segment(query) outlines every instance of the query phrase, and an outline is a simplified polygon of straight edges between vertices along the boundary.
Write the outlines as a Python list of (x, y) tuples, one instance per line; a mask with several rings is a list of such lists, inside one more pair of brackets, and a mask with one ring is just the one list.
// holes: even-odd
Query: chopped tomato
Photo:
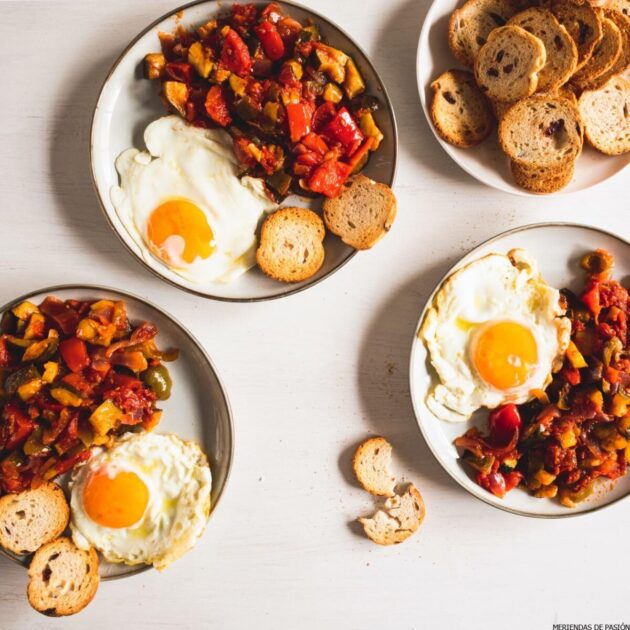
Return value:
[(89, 365), (89, 358), (85, 342), (75, 337), (72, 337), (65, 340), (59, 345), (59, 349), (61, 356), (69, 369), (73, 372), (78, 372)]
[(2, 417), (3, 421), (2, 432), (2, 442), (4, 442), (4, 449), (11, 451), (26, 440), (35, 427), (35, 423), (13, 402), (7, 402), (4, 406)]
[(341, 191), (341, 188), (349, 176), (351, 169), (348, 165), (333, 159), (329, 159), (316, 168), (309, 178), (308, 183), (309, 188), (314, 192), (320, 193), (328, 197), (337, 197)]
[(205, 102), (205, 108), (207, 113), (214, 122), (224, 127), (231, 124), (232, 120), (229, 111), (228, 104), (226, 99), (224, 90), (221, 86), (215, 85), (209, 89)]
[(497, 408), (491, 412), (489, 417), (490, 437), (491, 441), (495, 446), (502, 447), (508, 446), (521, 429), (522, 423), (516, 404), (508, 404)]
[(8, 343), (4, 337), (0, 337), (0, 368), (5, 368), (10, 366), (13, 362), (13, 358), (9, 350)]
[(276, 61), (283, 57), (285, 53), (285, 45), (275, 25), (270, 21), (265, 20), (258, 24), (254, 29), (255, 32), (262, 45), (264, 51), (268, 58), (274, 61)]
[(165, 71), (170, 79), (188, 84), (192, 81), (193, 75), (193, 68), (188, 62), (172, 62), (166, 64)]
[(79, 313), (61, 300), (48, 296), (40, 306), (40, 310), (54, 321), (64, 334), (73, 334), (80, 319)]
[(329, 148), (328, 146), (321, 136), (312, 132), (310, 132), (301, 139), (301, 142), (304, 146), (307, 149), (323, 156), (328, 152)]
[(582, 302), (586, 305), (593, 315), (597, 318), (601, 310), (599, 288), (599, 283), (593, 280), (581, 297)]
[(311, 121), (313, 112), (311, 106), (307, 103), (303, 101), (297, 103), (291, 103), (286, 105), (287, 116), (291, 140), (294, 142), (300, 141), (302, 137), (309, 133), (311, 128)]
[(266, 19), (275, 24), (282, 19), (283, 15), (282, 9), (280, 7), (277, 3), (269, 3), (263, 10), (261, 14), (261, 19)]
[(313, 130), (319, 134), (325, 126), (334, 118), (336, 111), (335, 106), (330, 102), (326, 102), (317, 108), (313, 116), (312, 123)]
[(581, 377), (579, 369), (568, 366), (562, 369), (562, 373), (565, 379), (570, 385), (575, 386), (581, 383)]
[(477, 475), (477, 483), (482, 487), (496, 496), (500, 498), (504, 497), (507, 491), (506, 482), (505, 478), (502, 473), (498, 472), (494, 473), (485, 473), (479, 472)]
[(340, 144), (344, 149), (346, 155), (351, 156), (359, 147), (365, 138), (354, 118), (347, 108), (342, 107), (324, 128), (322, 131), (322, 135), (329, 140)]
[(221, 52), (221, 61), (228, 70), (240, 76), (246, 75), (252, 69), (252, 62), (250, 54), (246, 44), (240, 36), (235, 30), (228, 27), (225, 37)]

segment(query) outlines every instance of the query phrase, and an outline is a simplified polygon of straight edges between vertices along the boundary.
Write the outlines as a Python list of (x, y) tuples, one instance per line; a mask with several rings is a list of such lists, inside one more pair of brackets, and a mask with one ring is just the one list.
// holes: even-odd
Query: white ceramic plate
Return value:
[(410, 369), (410, 383), (412, 400), (417, 421), (427, 443), (438, 461), (453, 479), (474, 496), (495, 507), (521, 515), (539, 517), (565, 517), (581, 514), (604, 507), (630, 494), (630, 473), (613, 484), (600, 484), (591, 497), (571, 510), (552, 500), (535, 498), (522, 489), (515, 489), (499, 499), (476, 484), (470, 467), (460, 461), (452, 441), (472, 426), (487, 427), (487, 411), (480, 411), (471, 421), (463, 423), (449, 423), (438, 419), (428, 410), (425, 401), (430, 388), (437, 377), (430, 364), (424, 343), (417, 336), (426, 311), (431, 304), (435, 294), (446, 278), (460, 267), (489, 253), (506, 253), (513, 248), (524, 248), (536, 259), (545, 280), (554, 287), (578, 290), (583, 286), (583, 274), (578, 263), (583, 254), (598, 248), (607, 249), (616, 259), (614, 278), (623, 281), (626, 287), (630, 278), (630, 243), (622, 238), (595, 228), (573, 224), (549, 223), (520, 227), (497, 236), (475, 248), (450, 269), (429, 298), (421, 314), (412, 345)]
[[(174, 31), (176, 24), (198, 26), (237, 2), (232, 1), (201, 0), (172, 11), (147, 27), (131, 42), (114, 65), (104, 83), (94, 112), (91, 136), (91, 153), (92, 171), (96, 192), (108, 221), (125, 246), (151, 271), (163, 279), (181, 288), (204, 297), (232, 301), (254, 301), (283, 297), (311, 286), (337, 270), (355, 254), (355, 250), (342, 243), (340, 239), (329, 234), (325, 239), (326, 260), (320, 271), (312, 278), (302, 283), (288, 284), (277, 282), (265, 276), (256, 267), (231, 284), (214, 283), (204, 286), (185, 280), (151, 256), (144, 257), (140, 248), (126, 231), (110, 200), (110, 188), (119, 182), (113, 162), (123, 150), (133, 145), (144, 150), (143, 133), (148, 123), (167, 114), (158, 95), (158, 82), (143, 79), (141, 66), (145, 53), (160, 51), (158, 31)], [(322, 16), (309, 9), (286, 2), (278, 2), (288, 14), (302, 22), (309, 19), (319, 26), (323, 35), (331, 45), (341, 48), (353, 57), (365, 80), (368, 93), (378, 98), (382, 106), (374, 116), (385, 137), (378, 151), (372, 155), (363, 173), (375, 180), (393, 186), (397, 151), (397, 136), (394, 115), (386, 90), (375, 69), (363, 51), (346, 33)], [(287, 198), (283, 205), (301, 205), (318, 209), (321, 202), (299, 197)], [(255, 2), (264, 6), (268, 2)]]
[[(155, 432), (160, 433), (174, 433), (185, 440), (196, 440), (207, 454), (212, 472), (211, 515), (215, 509), (227, 483), (233, 455), (233, 431), (231, 411), (227, 396), (217, 373), (210, 359), (198, 341), (179, 323), (164, 311), (143, 299), (121, 291), (102, 287), (65, 285), (49, 288), (22, 296), (1, 308), (0, 315), (6, 310), (26, 299), (38, 304), (48, 295), (54, 295), (62, 299), (103, 299), (124, 300), (131, 323), (146, 321), (154, 323), (158, 327), (157, 344), (160, 349), (179, 348), (179, 358), (166, 364), (173, 382), (170, 399), (159, 401), (158, 406), (165, 411)], [(113, 579), (133, 575), (149, 568), (145, 565), (130, 566), (101, 562), (101, 576), (105, 579)], [(2, 549), (10, 558), (27, 567), (31, 557), (16, 556)]]
[[(525, 196), (538, 196), (519, 187), (515, 184), (511, 175), (508, 159), (500, 149), (495, 130), (486, 140), (476, 147), (468, 149), (461, 149), (447, 143), (438, 136), (431, 120), (429, 109), (432, 99), (431, 82), (443, 72), (452, 68), (464, 68), (453, 56), (448, 46), (448, 24), (451, 12), (464, 2), (461, 0), (435, 0), (425, 18), (418, 45), (416, 65), (418, 89), (423, 109), (429, 125), (438, 141), (444, 149), (459, 166), (479, 181), (502, 191)], [(615, 157), (603, 155), (585, 144), (582, 155), (578, 158), (573, 179), (568, 186), (555, 194), (569, 193), (587, 189), (605, 181), (619, 173), (630, 163), (630, 154)]]

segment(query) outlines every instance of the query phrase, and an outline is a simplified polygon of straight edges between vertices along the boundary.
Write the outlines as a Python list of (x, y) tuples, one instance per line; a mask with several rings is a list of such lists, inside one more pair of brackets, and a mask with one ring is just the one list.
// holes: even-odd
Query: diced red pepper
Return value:
[(65, 340), (59, 344), (59, 349), (61, 356), (69, 369), (73, 372), (78, 372), (89, 365), (89, 358), (85, 342), (75, 337), (72, 337)]
[(604, 373), (606, 380), (612, 384), (619, 382), (621, 371), (610, 366), (604, 368)]
[(215, 85), (210, 88), (206, 97), (205, 104), (205, 108), (207, 113), (214, 122), (224, 127), (231, 124), (232, 120), (229, 111), (229, 109), (224, 90), (221, 86)]
[(64, 334), (68, 335), (74, 333), (80, 319), (80, 315), (76, 310), (57, 298), (48, 296), (40, 306), (40, 310), (46, 315), (50, 317), (59, 327)]
[(317, 153), (323, 156), (329, 151), (329, 147), (322, 137), (318, 134), (310, 132), (301, 139), (301, 143), (308, 149), (313, 152)]
[(10, 452), (26, 440), (35, 427), (35, 423), (14, 403), (10, 401), (4, 405), (3, 414), (4, 425), (2, 430), (5, 443), (4, 448)]
[(499, 498), (503, 498), (507, 491), (505, 478), (502, 473), (498, 472), (494, 473), (485, 473), (479, 472), (477, 475), (476, 480), (479, 485)]
[(368, 137), (362, 145), (355, 152), (351, 157), (348, 162), (352, 169), (353, 169), (361, 162), (364, 157), (370, 150), (374, 142), (374, 137)]
[(565, 379), (570, 385), (574, 386), (579, 385), (581, 381), (581, 377), (579, 369), (572, 367), (568, 366), (562, 369), (562, 374)]
[(341, 144), (347, 156), (351, 156), (357, 150), (364, 140), (365, 136), (361, 131), (355, 119), (346, 107), (342, 107), (324, 128), (321, 134), (330, 141)]
[(492, 444), (498, 447), (505, 447), (511, 442), (521, 429), (522, 421), (516, 405), (512, 404), (508, 404), (497, 408), (492, 411), (489, 416), (490, 440)]
[(275, 24), (282, 19), (283, 15), (282, 9), (280, 7), (277, 3), (270, 3), (265, 7), (261, 13), (261, 19), (265, 19), (270, 21)]
[(601, 310), (600, 302), (599, 283), (595, 282), (591, 282), (589, 286), (581, 297), (582, 302), (583, 302), (595, 317), (597, 319)]
[(298, 103), (291, 103), (286, 105), (286, 109), (290, 135), (292, 142), (296, 142), (300, 141), (302, 137), (309, 133), (311, 129), (312, 109), (309, 103), (302, 101)]
[(186, 62), (172, 62), (166, 64), (165, 71), (167, 76), (174, 80), (188, 84), (192, 81), (193, 76), (193, 69), (192, 65)]
[(285, 53), (285, 45), (275, 25), (270, 21), (263, 21), (253, 28), (262, 45), (264, 52), (269, 59), (276, 61), (282, 58)]
[(517, 471), (515, 471), (508, 473), (503, 473), (505, 481), (505, 487), (506, 493), (518, 486), (523, 478), (523, 474)]
[(324, 162), (314, 170), (308, 180), (308, 188), (314, 192), (320, 193), (328, 197), (334, 197), (338, 196), (351, 171), (350, 166), (334, 159), (329, 159)]
[(54, 466), (55, 476), (63, 474), (68, 471), (73, 469), (78, 463), (85, 461), (91, 456), (91, 450), (87, 449), (76, 454), (72, 456), (60, 461)]
[(238, 30), (244, 33), (254, 25), (257, 17), (257, 7), (251, 3), (249, 4), (236, 4), (232, 5), (232, 25), (238, 28)]
[(292, 49), (303, 27), (299, 22), (289, 17), (283, 17), (277, 24), (278, 31), (287, 49)]
[(235, 74), (242, 76), (248, 74), (251, 70), (252, 66), (252, 62), (250, 54), (246, 44), (236, 31), (228, 27), (227, 31), (221, 52), (221, 61), (225, 67)]
[(334, 104), (330, 102), (325, 102), (317, 108), (313, 116), (312, 123), (313, 130), (317, 133), (320, 133), (323, 128), (333, 119), (336, 114), (336, 110)]
[(13, 358), (9, 350), (8, 343), (4, 337), (0, 337), (0, 368), (6, 368), (12, 365), (13, 361)]

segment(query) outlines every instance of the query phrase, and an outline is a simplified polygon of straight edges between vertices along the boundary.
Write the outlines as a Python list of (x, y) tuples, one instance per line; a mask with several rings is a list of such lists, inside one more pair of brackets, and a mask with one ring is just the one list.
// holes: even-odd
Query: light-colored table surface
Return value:
[[(481, 186), (454, 165), (434, 140), (420, 109), (414, 70), (416, 42), (428, 4), (425, 0), (324, 0), (308, 3), (346, 28), (370, 54), (391, 92), (400, 128), (400, 163), (396, 187), (400, 213), (391, 234), (371, 252), (362, 254), (327, 281), (297, 296), (269, 303), (233, 305), (204, 301), (172, 288), (149, 274), (125, 252), (102, 218), (90, 184), (87, 157), (88, 128), (98, 86), (120, 50), (142, 27), (174, 6), (173, 0), (76, 0), (72, 2), (0, 1), (1, 116), (0, 139), (0, 265), (0, 303), (31, 289), (66, 282), (109, 284), (148, 297), (182, 320), (205, 345), (218, 366), (232, 402), (236, 426), (236, 455), (228, 491), (196, 550), (161, 574), (151, 571), (127, 580), (102, 584), (94, 602), (77, 617), (51, 621), (32, 611), (25, 598), (26, 573), (0, 557), (0, 628), (374, 628), (551, 629), (553, 623), (630, 623), (630, 584), (627, 578), (629, 501), (578, 519), (547, 521), (510, 516), (481, 503), (456, 486), (433, 459), (416, 426), (408, 392), (408, 354), (418, 312), (435, 282), (465, 250), (498, 232), (521, 224), (550, 220), (586, 222), (629, 236), (628, 172), (600, 187), (576, 196), (530, 199), (506, 195)], [(352, 482), (348, 467), (353, 446), (370, 434), (385, 434), (395, 446), (395, 471), (419, 485), (428, 506), (422, 530), (402, 546), (379, 548), (358, 534), (353, 519), (372, 510), (372, 499)]]

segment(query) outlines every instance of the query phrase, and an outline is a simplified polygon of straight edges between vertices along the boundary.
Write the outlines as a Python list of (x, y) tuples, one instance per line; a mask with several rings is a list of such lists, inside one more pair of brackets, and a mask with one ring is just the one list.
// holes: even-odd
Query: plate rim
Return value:
[[(107, 73), (100, 87), (92, 110), (89, 134), (89, 155), (91, 183), (101, 211), (109, 227), (128, 253), (147, 270), (161, 280), (178, 289), (205, 299), (231, 303), (255, 303), (276, 300), (294, 295), (315, 286), (341, 269), (357, 254), (359, 250), (351, 251), (346, 258), (323, 275), (302, 285), (274, 295), (255, 297), (231, 297), (212, 295), (184, 286), (165, 276), (149, 265), (129, 247), (110, 219), (98, 187), (94, 164), (95, 145), (94, 141), (95, 123), (102, 94), (115, 71), (134, 45), (161, 22), (189, 8), (203, 4), (215, 5), (220, 9), (222, 4), (222, 0), (193, 0), (167, 12), (142, 29), (124, 48)], [(305, 5), (289, 0), (275, 0), (278, 4), (297, 8), (311, 14), (315, 19), (331, 26), (348, 39), (361, 54), (377, 79), (386, 109), (391, 119), (393, 131), (393, 167), (391, 180), (388, 184), (392, 189), (395, 185), (398, 166), (398, 127), (394, 107), (385, 84), (374, 64), (365, 51), (348, 32), (331, 19)], [(256, 4), (264, 4), (259, 0), (251, 0)]]
[[(446, 464), (437, 448), (433, 444), (425, 432), (423, 425), (422, 415), (417, 400), (419, 395), (413, 379), (417, 344), (422, 343), (418, 334), (426, 314), (433, 301), (436, 294), (445, 281), (456, 269), (463, 259), (501, 239), (516, 233), (528, 231), (534, 229), (557, 227), (564, 227), (584, 229), (602, 234), (618, 241), (624, 245), (630, 248), (630, 240), (624, 237), (600, 227), (582, 223), (558, 221), (549, 221), (526, 224), (503, 231), (487, 239), (472, 247), (456, 260), (436, 283), (421, 310), (420, 315), (414, 328), (409, 359), (409, 384), (411, 401), (416, 423), (425, 442), (434, 458), (445, 472), (464, 490), (475, 498), (496, 509), (519, 516), (542, 519), (558, 519), (575, 518), (608, 508), (621, 501), (630, 497), (630, 492), (608, 502), (578, 512), (569, 510), (565, 513), (550, 514), (536, 513), (496, 503), (482, 493), (478, 493), (465, 486)], [(440, 420), (433, 416), (433, 420)]]
[[(224, 384), (211, 358), (205, 348), (186, 326), (167, 311), (148, 300), (131, 292), (104, 285), (70, 283), (68, 284), (59, 284), (30, 291), (7, 302), (0, 306), (0, 314), (3, 313), (14, 305), (38, 295), (63, 290), (91, 290), (108, 292), (136, 300), (142, 304), (157, 311), (167, 319), (187, 337), (200, 352), (217, 380), (227, 412), (230, 446), (224, 483), (211, 507), (206, 523), (206, 527), (225, 493), (229, 483), (233, 466), (235, 443), (235, 428), (232, 407)], [(113, 575), (101, 577), (101, 581), (113, 581), (129, 578), (153, 569), (152, 565), (141, 564), (125, 574)], [(26, 569), (29, 567), (19, 557), (0, 546), (0, 554)]]
[[(616, 178), (630, 166), (629, 160), (621, 169), (605, 178), (587, 187), (577, 190), (570, 190), (562, 189), (549, 194), (531, 192), (513, 187), (502, 187), (481, 179), (475, 172), (458, 159), (457, 148), (444, 141), (438, 134), (433, 124), (428, 110), (425, 90), (425, 86), (421, 84), (420, 68), (423, 57), (421, 53), (422, 43), (426, 40), (428, 45), (430, 26), (435, 23), (433, 14), (440, 0), (433, 0), (426, 14), (418, 39), (416, 50), (416, 83), (421, 104), (425, 119), (435, 138), (442, 148), (458, 167), (483, 185), (498, 191), (522, 197), (540, 199), (567, 196), (588, 191)], [(453, 59), (451, 66), (462, 66), (457, 60)], [(607, 157), (622, 157), (620, 156), (603, 156)]]

